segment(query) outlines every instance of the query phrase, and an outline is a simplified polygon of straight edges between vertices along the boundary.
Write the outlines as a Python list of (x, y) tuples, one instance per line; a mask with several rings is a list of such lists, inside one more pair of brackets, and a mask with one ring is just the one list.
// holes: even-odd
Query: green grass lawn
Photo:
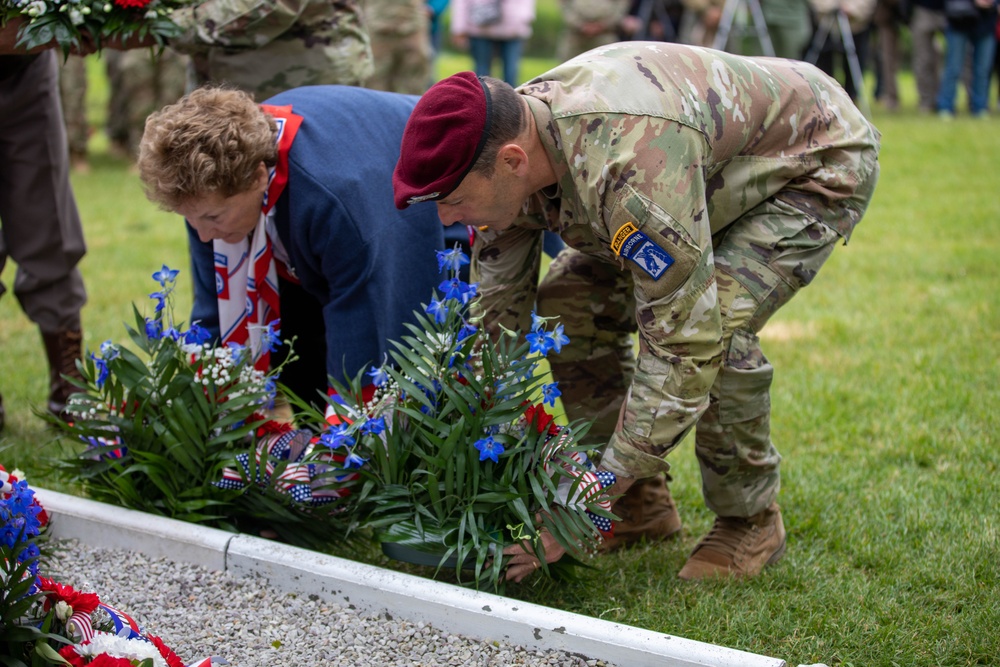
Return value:
[[(892, 115), (875, 110), (875, 123), (883, 131), (882, 176), (872, 207), (848, 247), (839, 248), (812, 286), (778, 314), (763, 332), (765, 350), (777, 370), (773, 395), (774, 439), (784, 457), (781, 502), (789, 538), (787, 556), (763, 576), (749, 581), (681, 582), (675, 576), (690, 550), (712, 522), (700, 495), (700, 480), (690, 441), (672, 454), (675, 493), (686, 526), (681, 540), (598, 559), (570, 586), (537, 581), (507, 590), (514, 597), (613, 621), (783, 658), (793, 665), (814, 662), (856, 667), (1000, 665), (1000, 470), (1000, 294), (1000, 201), (997, 184), (1000, 118), (980, 121), (960, 117), (951, 124), (916, 114), (912, 79), (903, 77), (904, 110)], [(94, 136), (92, 170), (73, 178), (90, 248), (82, 266), (91, 298), (84, 312), (87, 345), (94, 349), (108, 337), (123, 341), (132, 301), (148, 309), (152, 273), (163, 263), (187, 269), (187, 257), (181, 221), (149, 204), (128, 164), (108, 156), (100, 133)], [(65, 489), (44, 463), (61, 448), (31, 410), (45, 403), (47, 373), (40, 337), (9, 295), (0, 302), (0, 386), (8, 412), (7, 430), (0, 435), (0, 463), (25, 469), (36, 484)], [(97, 77), (91, 97), (95, 123), (100, 119), (103, 82)], [(443, 74), (468, 66), (462, 56), (448, 56), (440, 62)], [(548, 67), (546, 60), (525, 62), (524, 79)], [(182, 288), (179, 313), (185, 313), (191, 302)], [(346, 555), (385, 564), (372, 553)], [(3, 276), (10, 286), (15, 268), (9, 265)]]

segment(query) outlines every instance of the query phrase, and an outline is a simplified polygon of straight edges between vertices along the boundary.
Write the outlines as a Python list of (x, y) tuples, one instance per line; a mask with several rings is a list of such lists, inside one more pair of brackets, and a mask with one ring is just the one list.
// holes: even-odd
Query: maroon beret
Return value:
[(404, 130), (399, 159), (393, 173), (394, 202), (397, 208), (403, 209), (411, 204), (445, 197), (457, 188), (478, 159), (489, 132), (491, 121), (491, 98), (486, 84), (472, 72), (462, 72), (437, 82), (417, 102)]

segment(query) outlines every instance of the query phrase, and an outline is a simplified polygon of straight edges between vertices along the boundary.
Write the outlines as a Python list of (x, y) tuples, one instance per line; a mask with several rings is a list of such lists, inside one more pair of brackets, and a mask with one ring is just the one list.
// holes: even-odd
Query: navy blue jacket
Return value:
[[(289, 181), (276, 205), (275, 224), (281, 240), (289, 255), (291, 267), (304, 289), (322, 304), (327, 346), (326, 373), (342, 381), (370, 365), (378, 365), (389, 350), (387, 340), (399, 340), (406, 332), (403, 322), (414, 322), (413, 311), (430, 301), (434, 289), (441, 281), (434, 251), (443, 248), (442, 226), (433, 202), (422, 203), (398, 211), (393, 204), (392, 173), (399, 154), (402, 133), (417, 97), (344, 86), (318, 86), (293, 89), (266, 100), (266, 104), (291, 107), (303, 120), (289, 153)], [(212, 244), (200, 242), (189, 225), (195, 290), (192, 319), (219, 336)]]

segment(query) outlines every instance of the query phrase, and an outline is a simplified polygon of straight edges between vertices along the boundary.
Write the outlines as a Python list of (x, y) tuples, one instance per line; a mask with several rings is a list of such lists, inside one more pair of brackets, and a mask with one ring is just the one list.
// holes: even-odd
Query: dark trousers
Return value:
[[(26, 315), (46, 333), (80, 328), (80, 311), (86, 300), (86, 292), (77, 264), (86, 251), (82, 227), (68, 176), (68, 150), (58, 83), (58, 53), (50, 49), (25, 62), (26, 66), (0, 80), (0, 250), (0, 273), (9, 255), (18, 265), (12, 289)], [(7, 290), (0, 282), (0, 295)]]

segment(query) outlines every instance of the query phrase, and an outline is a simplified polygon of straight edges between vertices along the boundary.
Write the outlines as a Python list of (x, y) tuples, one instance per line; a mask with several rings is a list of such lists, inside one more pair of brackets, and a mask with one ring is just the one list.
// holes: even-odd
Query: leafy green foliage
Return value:
[[(345, 425), (324, 436), (330, 445), (367, 461), (358, 468), (359, 486), (353, 504), (362, 524), (373, 529), (379, 540), (437, 554), (439, 568), (452, 567), (459, 583), (502, 589), (503, 547), (524, 540), (544, 562), (539, 531), (544, 527), (572, 554), (582, 555), (593, 549), (598, 533), (585, 511), (611, 516), (598, 505), (600, 484), (593, 475), (587, 476), (586, 451), (577, 439), (586, 432), (586, 426), (556, 427), (542, 405), (531, 400), (540, 390), (544, 377), (534, 372), (540, 358), (508, 331), (496, 343), (467, 321), (463, 297), (434, 300), (401, 341), (393, 342), (392, 362), (371, 372), (380, 383), (371, 401), (330, 402)], [(347, 386), (337, 387), (341, 397), (363, 396), (361, 373)], [(540, 341), (550, 335), (540, 324), (536, 331)]]
[(119, 43), (134, 37), (148, 39), (162, 48), (171, 37), (179, 36), (181, 29), (169, 18), (172, 10), (190, 3), (185, 0), (6, 0), (0, 6), (0, 26), (13, 19), (23, 20), (17, 35), (17, 46), (29, 50), (56, 43), (67, 56), (72, 49), (80, 49), (92, 44), (99, 49), (109, 41)]
[[(194, 324), (187, 332), (176, 329), (172, 313), (173, 280), (176, 273), (165, 268), (161, 291), (150, 295), (159, 301), (155, 316), (147, 319), (133, 306), (134, 326), (126, 328), (133, 347), (103, 343), (100, 354), (90, 354), (81, 365), (82, 391), (73, 395), (68, 410), (73, 420), (69, 423), (48, 415), (49, 422), (87, 447), (63, 462), (73, 481), (81, 483), (94, 499), (176, 519), (249, 532), (272, 530), (292, 544), (318, 548), (337, 538), (345, 521), (336, 500), (317, 507), (297, 503), (278, 482), (291, 463), (266, 451), (269, 420), (265, 414), (274, 401), (281, 367), (265, 372), (255, 369), (251, 350), (238, 346), (220, 346), (208, 342), (209, 333)], [(243, 482), (220, 489), (225, 470), (235, 470)], [(270, 328), (263, 333), (264, 345), (276, 344), (277, 332)]]

